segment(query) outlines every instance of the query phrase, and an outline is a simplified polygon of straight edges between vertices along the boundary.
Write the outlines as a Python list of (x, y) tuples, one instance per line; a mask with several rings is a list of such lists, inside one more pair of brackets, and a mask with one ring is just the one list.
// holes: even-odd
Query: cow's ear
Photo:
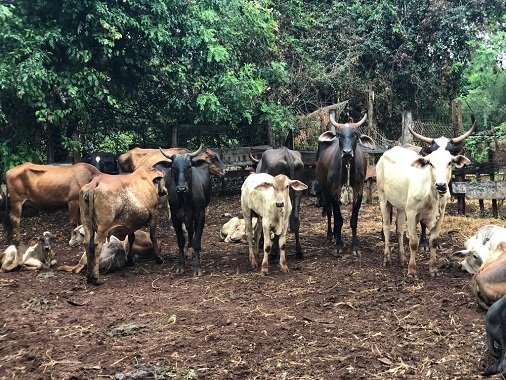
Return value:
[(413, 163), (411, 165), (418, 168), (424, 168), (425, 166), (429, 165), (430, 161), (422, 157), (420, 157), (413, 161)]
[(334, 133), (331, 131), (326, 131), (319, 136), (318, 141), (323, 142), (329, 142), (333, 141), (336, 137), (335, 133)]
[(298, 180), (292, 180), (290, 184), (290, 185), (294, 190), (301, 191), (305, 190), (309, 187), (307, 185), (302, 182)]
[(170, 168), (171, 168), (172, 164), (172, 162), (170, 161), (164, 160), (158, 162), (152, 166), (155, 169), (164, 173), (167, 173)]
[(257, 190), (262, 190), (260, 191), (266, 190), (272, 188), (272, 183), (268, 182), (263, 182), (259, 184), (254, 188)]
[(359, 140), (360, 144), (370, 149), (374, 149), (375, 147), (375, 143), (372, 138), (366, 135), (361, 135), (359, 138)]
[(470, 252), (466, 250), (459, 250), (461, 251), (457, 251), (453, 253), (452, 252), (452, 256), (456, 258), (462, 259)]
[(461, 168), (466, 165), (469, 165), (471, 162), (468, 158), (462, 155), (454, 156), (452, 160), (457, 168)]

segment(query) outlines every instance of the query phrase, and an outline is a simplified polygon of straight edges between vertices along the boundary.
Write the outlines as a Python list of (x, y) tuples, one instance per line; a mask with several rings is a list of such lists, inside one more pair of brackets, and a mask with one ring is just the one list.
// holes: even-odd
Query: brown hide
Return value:
[(486, 310), (491, 304), (499, 299), (506, 294), (506, 241), (498, 245), (494, 253), (497, 259), (486, 262), (475, 275), (471, 283), (471, 288), (476, 297), (478, 304)]
[(78, 224), (79, 214), (79, 206), (78, 201), (80, 188), (91, 181), (94, 177), (100, 173), (94, 166), (84, 163), (80, 163), (70, 166), (39, 165), (31, 163), (25, 163), (7, 171), (6, 175), (7, 193), (10, 198), (10, 211), (7, 222), (14, 232), (14, 239), (16, 243), (20, 243), (20, 222), (22, 207), (25, 202), (30, 201), (38, 208), (55, 208), (68, 207), (72, 234)]
[(85, 235), (84, 243), (87, 248), (88, 265), (87, 272), (88, 282), (98, 284), (99, 274), (99, 259), (103, 245), (110, 234), (122, 237), (129, 234), (129, 246), (127, 251), (129, 264), (133, 263), (133, 252), (132, 248), (135, 238), (134, 232), (149, 224), (150, 230), (150, 238), (155, 251), (155, 258), (158, 262), (162, 262), (157, 241), (156, 230), (158, 215), (157, 205), (158, 201), (158, 189), (155, 182), (163, 178), (163, 173), (157, 170), (141, 167), (131, 174), (117, 175), (102, 174), (96, 177), (81, 189), (79, 203)]
[[(149, 149), (135, 148), (121, 155), (118, 159), (119, 168), (121, 173), (129, 173), (134, 171), (140, 167), (145, 167), (150, 168), (157, 163), (161, 161), (170, 161), (161, 153), (159, 149)], [(221, 167), (214, 162), (213, 158), (218, 155), (210, 149), (204, 149), (197, 155), (197, 159), (205, 160), (208, 164), (210, 174), (219, 177), (224, 177), (224, 167)], [(174, 148), (164, 149), (165, 154), (170, 157), (175, 154), (189, 153), (190, 150), (180, 147), (176, 147)]]

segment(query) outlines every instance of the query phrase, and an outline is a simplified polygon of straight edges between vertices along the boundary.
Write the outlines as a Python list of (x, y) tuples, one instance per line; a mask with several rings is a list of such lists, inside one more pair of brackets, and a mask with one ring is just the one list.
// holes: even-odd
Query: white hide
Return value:
[(478, 230), (475, 234), (467, 240), (464, 244), (465, 249), (457, 252), (453, 255), (464, 257), (460, 264), (462, 268), (472, 274), (475, 274), (481, 266), (494, 259), (493, 255), (498, 245), (502, 242), (506, 242), (506, 228), (493, 225), (485, 225)]
[[(419, 220), (424, 221), (430, 234), (429, 246), (431, 251), (429, 270), (431, 274), (437, 273), (436, 242), (441, 228), (447, 202), (450, 196), (449, 191), (449, 182), (451, 178), (451, 170), (453, 165), (460, 167), (471, 162), (465, 156), (452, 156), (447, 150), (439, 149), (424, 157), (420, 156), (412, 150), (400, 147), (394, 147), (383, 154), (376, 166), (377, 184), (385, 238), (384, 266), (390, 263), (389, 231), (390, 211), (391, 205), (398, 210), (397, 223), (397, 233), (399, 241), (399, 255), (400, 263), (404, 263), (403, 233), (405, 220), (407, 220), (407, 230), (410, 241), (410, 262), (408, 268), (408, 275), (416, 275), (416, 268), (415, 257), (418, 241), (416, 228)], [(446, 184), (446, 192), (441, 192), (437, 190), (436, 184)], [(411, 242), (416, 242), (416, 249), (411, 248)]]

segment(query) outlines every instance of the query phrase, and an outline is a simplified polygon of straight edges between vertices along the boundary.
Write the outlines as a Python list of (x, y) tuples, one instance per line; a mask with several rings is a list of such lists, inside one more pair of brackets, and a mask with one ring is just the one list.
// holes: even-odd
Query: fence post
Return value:
[(413, 141), (413, 137), (409, 131), (408, 126), (413, 129), (413, 125), (412, 112), (409, 110), (407, 110), (402, 112), (402, 127), (401, 136), (400, 140), (401, 144), (411, 143)]
[(174, 147), (178, 146), (178, 138), (177, 140), (178, 133), (178, 129), (177, 125), (172, 125), (171, 128), (171, 146)]

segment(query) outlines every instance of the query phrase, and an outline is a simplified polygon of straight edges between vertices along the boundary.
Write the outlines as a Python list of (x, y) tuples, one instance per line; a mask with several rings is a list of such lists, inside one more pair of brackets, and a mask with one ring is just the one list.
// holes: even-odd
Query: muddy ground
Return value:
[[(229, 219), (222, 214), (239, 215), (240, 209), (239, 196), (214, 197), (208, 210), (203, 242), (203, 264), (205, 272), (201, 278), (193, 278), (190, 266), (184, 275), (175, 275), (176, 246), (174, 233), (163, 216), (159, 226), (165, 264), (142, 263), (123, 271), (105, 275), (105, 284), (99, 287), (87, 285), (84, 276), (50, 270), (35, 272), (20, 271), (0, 274), (2, 309), (0, 316), (0, 378), (33, 379), (394, 379), (479, 379), (479, 373), (493, 361), (486, 351), (484, 328), (485, 312), (478, 307), (469, 290), (470, 276), (451, 263), (451, 255), (477, 227), (495, 220), (474, 216), (456, 217), (456, 204), (449, 205), (449, 215), (442, 233), (441, 276), (431, 279), (427, 269), (428, 254), (421, 252), (418, 257), (419, 279), (406, 278), (406, 268), (382, 266), (383, 243), (379, 240), (380, 220), (377, 202), (363, 206), (360, 214), (361, 260), (348, 253), (335, 257), (332, 246), (325, 243), (326, 226), (312, 198), (303, 198), (301, 237), (306, 256), (302, 261), (289, 256), (290, 273), (284, 274), (272, 263), (267, 277), (249, 268), (246, 243), (230, 244), (219, 241), (218, 230)], [(76, 264), (81, 252), (67, 246), (69, 232), (66, 211), (56, 211), (22, 219), (22, 230), (26, 240), (47, 230), (65, 235), (55, 244), (59, 263)], [(349, 243), (350, 229), (345, 224), (344, 237)], [(287, 252), (293, 252), (294, 243), (291, 235)], [(3, 234), (0, 239), (5, 248)]]

